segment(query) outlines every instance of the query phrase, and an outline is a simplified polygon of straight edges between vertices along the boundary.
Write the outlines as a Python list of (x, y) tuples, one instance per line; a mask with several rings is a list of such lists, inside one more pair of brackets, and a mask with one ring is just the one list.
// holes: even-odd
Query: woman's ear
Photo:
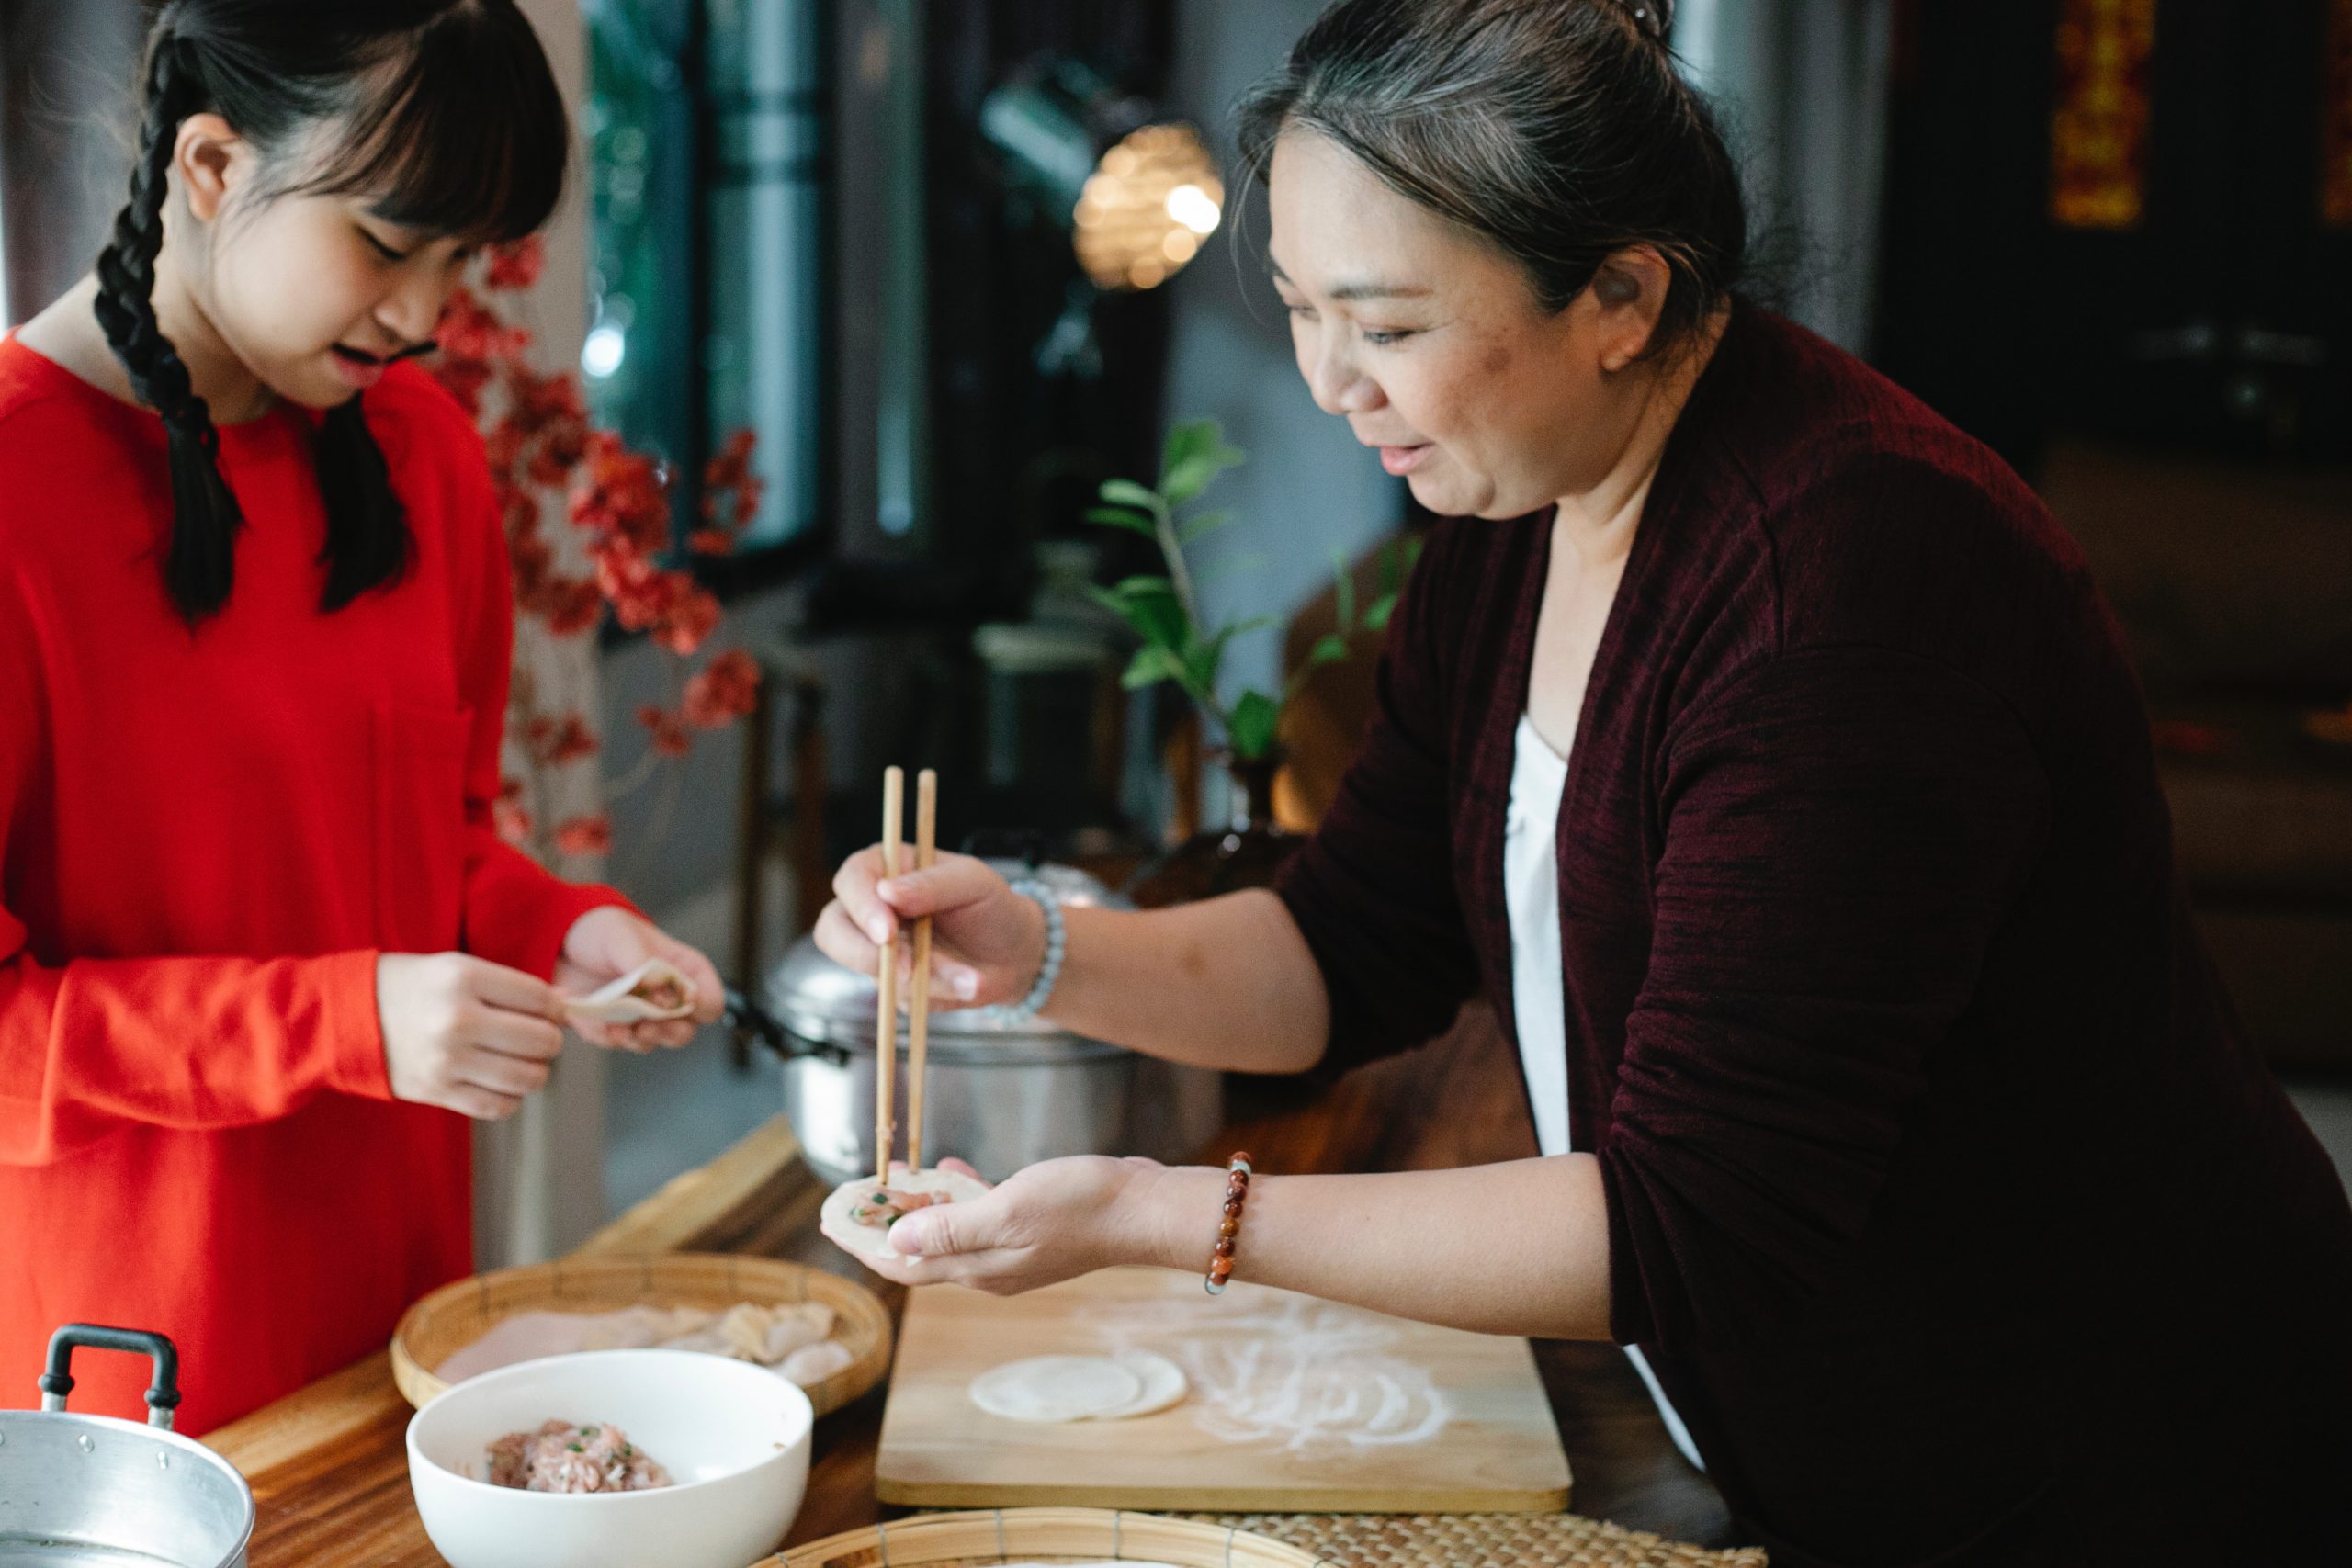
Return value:
[(252, 157), (250, 147), (219, 114), (207, 112), (187, 116), (177, 128), (173, 166), (180, 179), (191, 214), (200, 221), (210, 222), (217, 217), (236, 186), (243, 179)]
[(1672, 279), (1671, 268), (1653, 247), (1642, 245), (1624, 248), (1609, 256), (1596, 272), (1591, 286), (1600, 312), (1602, 370), (1614, 374), (1637, 361), (1646, 352), (1664, 310)]

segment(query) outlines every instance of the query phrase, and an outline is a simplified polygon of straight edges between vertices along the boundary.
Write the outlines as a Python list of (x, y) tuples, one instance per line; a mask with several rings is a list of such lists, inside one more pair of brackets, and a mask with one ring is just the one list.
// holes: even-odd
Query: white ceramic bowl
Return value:
[[(551, 1357), (493, 1371), (458, 1384), (419, 1410), (408, 1426), (406, 1440), (413, 1492), (427, 1534), (453, 1568), (602, 1568), (660, 1563), (664, 1568), (745, 1568), (775, 1551), (803, 1502), (809, 1463), (814, 1412), (801, 1389), (761, 1366), (693, 1351), (629, 1348)], [(487, 1449), (496, 1438), (554, 1419), (618, 1425), (630, 1442), (670, 1470), (674, 1485), (645, 1492), (574, 1495), (537, 1494), (488, 1484)]]

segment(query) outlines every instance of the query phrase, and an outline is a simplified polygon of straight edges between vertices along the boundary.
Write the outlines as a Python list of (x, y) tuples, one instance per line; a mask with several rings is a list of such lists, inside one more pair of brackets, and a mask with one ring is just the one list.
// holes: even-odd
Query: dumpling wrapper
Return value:
[(1048, 1356), (1002, 1365), (974, 1379), (968, 1389), (969, 1398), (984, 1412), (1008, 1419), (1036, 1424), (1057, 1424), (1086, 1419), (1133, 1405), (1144, 1393), (1143, 1379), (1117, 1361), (1105, 1357)]
[[(691, 1016), (698, 1000), (698, 989), (694, 981), (670, 963), (655, 957), (585, 996), (562, 998), (562, 1005), (568, 1016), (576, 1021), (619, 1023), (669, 1021)], [(673, 990), (680, 999), (667, 1004), (646, 992)]]
[[(1003, 1365), (974, 1381), (968, 1391), (975, 1404), (991, 1414), (1039, 1424), (1125, 1419), (1157, 1414), (1181, 1402), (1189, 1393), (1189, 1382), (1182, 1369), (1167, 1358), (1148, 1352), (1128, 1352), (1110, 1357), (1065, 1356), (1040, 1358)], [(1121, 1371), (1134, 1378), (1138, 1392), (1129, 1400), (1105, 1406), (1091, 1396), (1062, 1397), (1056, 1390), (1102, 1388), (1106, 1393), (1121, 1385), (1100, 1369)]]
[(820, 1231), (848, 1252), (862, 1258), (910, 1258), (912, 1255), (899, 1253), (888, 1244), (887, 1229), (854, 1222), (849, 1212), (882, 1187), (899, 1191), (942, 1193), (948, 1201), (968, 1201), (988, 1194), (988, 1185), (960, 1173), (933, 1168), (914, 1172), (896, 1171), (887, 1181), (868, 1175), (841, 1185), (827, 1198), (820, 1210)]
[(1189, 1393), (1189, 1382), (1181, 1367), (1167, 1358), (1148, 1352), (1126, 1352), (1113, 1358), (1118, 1364), (1136, 1376), (1143, 1387), (1136, 1399), (1126, 1405), (1098, 1413), (1088, 1419), (1116, 1420), (1152, 1415), (1167, 1409), (1182, 1401)]

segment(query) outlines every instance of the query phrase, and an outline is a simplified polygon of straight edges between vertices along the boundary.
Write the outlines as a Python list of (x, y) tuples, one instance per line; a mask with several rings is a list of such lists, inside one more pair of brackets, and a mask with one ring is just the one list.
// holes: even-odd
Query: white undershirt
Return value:
[[(1504, 879), (1512, 947), (1512, 987), (1516, 1032), (1542, 1155), (1552, 1156), (1570, 1151), (1562, 934), (1556, 839), (1568, 765), (1523, 715), (1519, 721), (1504, 848)], [(1671, 1438), (1691, 1464), (1705, 1469), (1695, 1444), (1638, 1348), (1627, 1345), (1625, 1353), (1648, 1389)]]

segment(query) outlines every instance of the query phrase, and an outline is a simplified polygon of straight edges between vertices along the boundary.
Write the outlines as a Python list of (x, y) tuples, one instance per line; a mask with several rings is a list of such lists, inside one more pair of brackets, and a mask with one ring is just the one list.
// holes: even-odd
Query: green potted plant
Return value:
[(1137, 575), (1091, 592), (1134, 631), (1140, 643), (1123, 678), (1130, 691), (1172, 682), (1193, 700), (1245, 800), (1245, 820), (1238, 828), (1206, 830), (1147, 873), (1136, 890), (1138, 901), (1170, 901), (1264, 884), (1298, 841), (1273, 820), (1272, 785), (1283, 761), (1279, 739), (1283, 715), (1316, 668), (1348, 659), (1354, 631), (1385, 629), (1419, 549), (1414, 540), (1383, 551), (1379, 592), (1358, 609), (1353, 580), (1344, 557), (1334, 553), (1337, 625), (1315, 644), (1277, 696), (1246, 686), (1227, 701), (1220, 679), (1225, 656), (1235, 637), (1276, 624), (1273, 616), (1208, 625), (1203, 614), (1186, 549), (1238, 520), (1229, 509), (1200, 510), (1195, 504), (1223, 471), (1245, 462), (1247, 454), (1225, 442), (1217, 421), (1182, 422), (1168, 435), (1157, 484), (1118, 478), (1102, 483), (1088, 522), (1140, 534), (1156, 543), (1165, 573)]

